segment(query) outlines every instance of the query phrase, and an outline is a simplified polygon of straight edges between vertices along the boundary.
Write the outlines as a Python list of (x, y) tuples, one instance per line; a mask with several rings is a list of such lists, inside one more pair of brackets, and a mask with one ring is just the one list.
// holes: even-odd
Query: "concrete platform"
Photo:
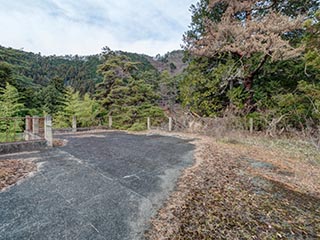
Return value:
[(148, 229), (150, 219), (168, 196), (182, 170), (192, 164), (194, 146), (187, 141), (176, 138), (156, 135), (146, 136), (131, 135), (119, 132), (106, 132), (104, 133), (87, 133), (61, 136), (69, 142), (66, 146), (49, 150), (6, 155), (0, 155), (0, 161), (6, 159), (22, 159), (34, 158), (40, 167), (37, 173), (18, 184), (0, 193), (0, 239), (16, 240), (29, 239), (41, 240), (58, 239), (86, 239), (128, 240), (143, 239), (144, 232)]

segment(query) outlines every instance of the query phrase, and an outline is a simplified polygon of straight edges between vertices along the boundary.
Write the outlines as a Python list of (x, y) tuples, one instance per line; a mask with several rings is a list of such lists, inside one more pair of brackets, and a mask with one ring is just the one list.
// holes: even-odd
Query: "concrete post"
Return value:
[(169, 129), (168, 129), (170, 133), (172, 130), (172, 117), (169, 117)]
[(72, 132), (77, 132), (77, 121), (76, 116), (73, 116), (72, 121)]
[(26, 141), (30, 140), (30, 136), (32, 124), (32, 118), (30, 116), (26, 116), (25, 121), (25, 139)]
[(52, 120), (51, 116), (46, 116), (45, 119), (45, 139), (47, 142), (47, 146), (52, 147), (53, 147), (53, 141), (52, 124)]
[(37, 116), (33, 116), (32, 119), (32, 130), (33, 138), (36, 139), (39, 135), (39, 117)]
[(151, 130), (151, 121), (149, 116), (147, 119), (147, 130)]
[(112, 120), (112, 116), (109, 116), (109, 128), (112, 129), (112, 124), (113, 124)]
[(250, 134), (253, 134), (254, 127), (253, 122), (253, 118), (250, 118), (249, 120), (250, 130)]

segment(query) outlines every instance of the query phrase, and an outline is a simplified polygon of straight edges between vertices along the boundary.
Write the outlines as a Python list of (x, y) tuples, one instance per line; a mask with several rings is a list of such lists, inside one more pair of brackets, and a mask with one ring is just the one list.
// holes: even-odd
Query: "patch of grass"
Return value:
[(145, 131), (147, 128), (145, 123), (135, 123), (127, 130), (132, 131)]
[(310, 143), (309, 142), (298, 139), (277, 139), (263, 138), (259, 137), (261, 138), (247, 138), (246, 140), (247, 144), (252, 144), (252, 140), (253, 141), (257, 142), (254, 144), (259, 145), (272, 150), (272, 149), (276, 149), (286, 153), (293, 157), (295, 157), (299, 158), (303, 161), (307, 161), (320, 164), (320, 152), (315, 146)]
[(222, 143), (233, 144), (242, 144), (242, 142), (236, 139), (232, 138), (224, 138), (220, 140)]
[(23, 137), (23, 133), (19, 133), (9, 132), (8, 134), (4, 133), (0, 133), (0, 143), (11, 142), (20, 141), (24, 140)]

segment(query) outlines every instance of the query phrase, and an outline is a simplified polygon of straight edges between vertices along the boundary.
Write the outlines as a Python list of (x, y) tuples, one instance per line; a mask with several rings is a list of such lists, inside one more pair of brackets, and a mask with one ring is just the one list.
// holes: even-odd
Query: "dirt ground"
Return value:
[(27, 175), (36, 170), (36, 164), (32, 162), (28, 161), (20, 160), (1, 160), (0, 163), (0, 192), (6, 188), (17, 183), (20, 180), (26, 177)]
[(171, 239), (175, 240), (198, 239), (320, 239), (320, 153), (305, 142), (269, 139), (258, 137), (230, 138), (221, 139), (185, 134), (178, 134), (182, 137), (196, 138), (196, 163), (193, 167), (186, 170), (180, 179), (176, 190), (153, 220), (151, 229), (146, 235), (148, 239), (154, 240)]

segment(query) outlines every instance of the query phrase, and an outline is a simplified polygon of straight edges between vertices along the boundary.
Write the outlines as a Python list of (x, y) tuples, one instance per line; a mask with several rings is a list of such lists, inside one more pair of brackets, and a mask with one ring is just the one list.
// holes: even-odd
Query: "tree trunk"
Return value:
[(254, 97), (253, 85), (254, 79), (253, 75), (249, 74), (244, 80), (244, 85), (245, 89), (249, 94), (248, 98), (246, 99), (245, 106), (245, 111), (246, 113), (250, 113), (254, 111), (254, 101), (253, 97)]
[(251, 74), (247, 76), (244, 78), (244, 85), (245, 89), (249, 92), (251, 92), (253, 85), (253, 77)]
[(253, 71), (244, 78), (244, 86), (249, 95), (248, 99), (246, 101), (245, 105), (246, 105), (245, 109), (247, 113), (250, 113), (254, 111), (255, 110), (254, 95), (253, 86), (254, 82), (254, 78), (261, 69), (263, 66), (267, 61), (269, 57), (268, 53), (267, 55), (266, 53), (261, 60), (261, 61), (255, 70)]

